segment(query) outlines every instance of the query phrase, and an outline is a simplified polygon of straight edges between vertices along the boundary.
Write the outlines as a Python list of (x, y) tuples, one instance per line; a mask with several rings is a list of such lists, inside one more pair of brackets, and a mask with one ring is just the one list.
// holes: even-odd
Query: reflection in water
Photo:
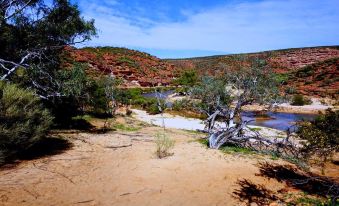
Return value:
[(242, 116), (244, 121), (245, 120), (254, 120), (248, 124), (251, 125), (268, 127), (280, 130), (286, 130), (289, 128), (296, 130), (294, 123), (301, 120), (305, 120), (309, 121), (314, 120), (314, 119), (316, 115), (303, 114), (283, 113), (275, 112), (271, 112), (265, 113), (271, 118), (259, 119), (261, 118), (256, 118), (256, 116), (254, 112), (243, 112)]

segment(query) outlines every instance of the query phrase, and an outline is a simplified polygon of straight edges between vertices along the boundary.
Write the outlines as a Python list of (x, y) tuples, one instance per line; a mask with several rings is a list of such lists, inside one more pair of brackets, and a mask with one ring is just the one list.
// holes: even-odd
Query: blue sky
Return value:
[(145, 51), (161, 58), (174, 58), (236, 53), (252, 52), (276, 49), (328, 45), (339, 45), (339, 0), (215, 0), (73, 0), (79, 7), (86, 19), (95, 19), (99, 37), (81, 46), (114, 46), (125, 47)]

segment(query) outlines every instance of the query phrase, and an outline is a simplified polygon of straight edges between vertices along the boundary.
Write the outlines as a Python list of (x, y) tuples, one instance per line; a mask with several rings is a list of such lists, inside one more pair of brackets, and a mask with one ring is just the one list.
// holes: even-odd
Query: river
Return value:
[[(256, 116), (255, 112), (246, 111), (241, 114), (243, 115), (242, 116), (243, 120), (251, 120), (250, 124), (248, 125), (261, 126), (271, 128), (279, 130), (284, 131), (290, 128), (294, 130), (296, 129), (295, 124), (298, 121), (304, 120), (309, 121), (314, 120), (316, 116), (317, 115), (305, 114), (288, 113), (274, 112), (267, 112), (266, 115), (269, 118), (258, 118), (258, 116)], [(155, 98), (157, 94), (162, 99), (166, 99), (167, 97), (175, 92), (174, 90), (169, 90), (164, 92), (158, 93), (149, 93), (143, 94), (143, 96), (151, 98)], [(172, 104), (166, 104), (169, 106)]]

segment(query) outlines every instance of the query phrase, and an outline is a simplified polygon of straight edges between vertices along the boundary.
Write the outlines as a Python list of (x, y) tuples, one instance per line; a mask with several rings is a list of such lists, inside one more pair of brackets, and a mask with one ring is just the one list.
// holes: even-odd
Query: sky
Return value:
[(330, 45), (339, 45), (339, 0), (72, 0), (72, 2), (77, 3), (85, 19), (95, 19), (95, 24), (98, 30), (98, 37), (94, 38), (89, 42), (79, 46), (117, 46), (144, 51), (161, 58), (177, 58), (253, 52), (278, 49)]

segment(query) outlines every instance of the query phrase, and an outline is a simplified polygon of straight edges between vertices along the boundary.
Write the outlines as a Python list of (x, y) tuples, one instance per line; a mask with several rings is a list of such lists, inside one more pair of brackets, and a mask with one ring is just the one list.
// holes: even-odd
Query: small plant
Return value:
[(179, 100), (176, 100), (174, 101), (172, 106), (172, 110), (176, 111), (189, 110), (193, 110), (193, 106), (189, 99), (183, 99)]
[(156, 148), (156, 153), (157, 157), (161, 159), (162, 158), (172, 155), (173, 154), (169, 153), (169, 150), (174, 147), (174, 145), (175, 141), (171, 139), (164, 133), (158, 133), (155, 138)]
[(256, 128), (250, 128), (250, 130), (256, 132), (257, 131), (261, 131), (263, 129), (258, 127)]
[(296, 92), (296, 88), (294, 87), (287, 87), (285, 90), (286, 93), (289, 94), (295, 94)]
[(124, 131), (131, 132), (137, 131), (141, 129), (140, 127), (136, 127), (128, 125), (117, 123), (112, 127), (115, 129)]
[(313, 102), (309, 99), (304, 97), (303, 95), (297, 94), (298, 95), (294, 95), (292, 101), (291, 105), (298, 106), (302, 106), (311, 104)]
[(228, 144), (230, 145), (227, 145), (223, 146), (219, 149), (223, 152), (227, 154), (242, 154), (246, 155), (250, 154), (254, 154), (256, 153), (252, 150), (247, 148), (241, 147), (234, 145)]
[(121, 57), (117, 60), (121, 63), (126, 63), (132, 66), (135, 64), (134, 60), (128, 57), (124, 56), (122, 57)]

